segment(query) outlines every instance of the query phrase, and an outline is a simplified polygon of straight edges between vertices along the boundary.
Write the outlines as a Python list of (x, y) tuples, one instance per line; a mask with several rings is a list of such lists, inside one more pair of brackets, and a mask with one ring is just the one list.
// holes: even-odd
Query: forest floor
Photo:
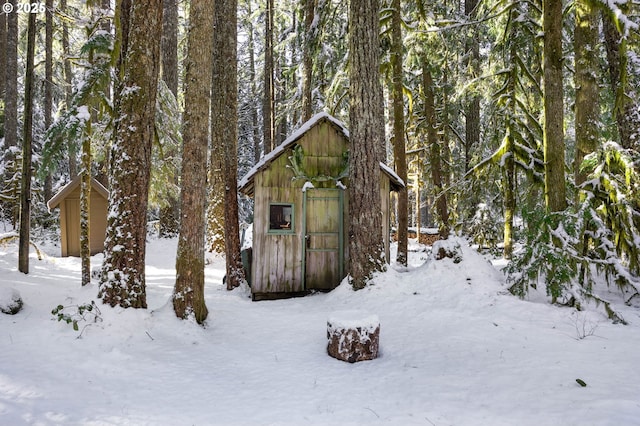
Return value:
[[(344, 283), (331, 293), (286, 300), (252, 302), (247, 289), (226, 290), (222, 285), (225, 261), (213, 257), (206, 267), (206, 301), (210, 314), (205, 327), (176, 319), (169, 302), (175, 278), (176, 240), (150, 239), (147, 256), (147, 310), (108, 308), (97, 300), (97, 284), (80, 287), (80, 264), (77, 258), (59, 258), (59, 247), (44, 246), (45, 259), (31, 258), (31, 274), (17, 272), (17, 243), (0, 247), (0, 303), (6, 302), (12, 287), (24, 298), (24, 309), (15, 316), (0, 314), (0, 425), (476, 425), (507, 426), (576, 425), (640, 425), (640, 309), (615, 303), (629, 325), (613, 325), (595, 305), (582, 312), (546, 304), (540, 294), (523, 301), (507, 293), (499, 261), (494, 264), (464, 244), (462, 261), (436, 260), (414, 242), (408, 269), (393, 266), (375, 279), (375, 284), (355, 293)], [(336, 312), (355, 308), (380, 317), (380, 356), (376, 360), (349, 364), (327, 356), (326, 321)], [(92, 300), (99, 302), (94, 310), (78, 323), (78, 331), (51, 313), (60, 304), (69, 315)], [(621, 299), (614, 289), (603, 288), (600, 294), (617, 302)], [(100, 266), (101, 256), (92, 257), (93, 267)]]

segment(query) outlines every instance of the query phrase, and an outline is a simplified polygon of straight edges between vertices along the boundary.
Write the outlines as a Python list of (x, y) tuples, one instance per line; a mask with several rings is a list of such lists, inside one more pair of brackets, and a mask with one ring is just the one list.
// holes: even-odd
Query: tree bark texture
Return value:
[(134, 1), (131, 6), (129, 39), (122, 70), (123, 74), (116, 106), (117, 121), (111, 154), (109, 211), (99, 295), (103, 302), (112, 306), (146, 308), (145, 272), (146, 232), (151, 149), (154, 138), (154, 122), (157, 87), (160, 63), (160, 44), (162, 28), (162, 0)]
[(274, 148), (275, 130), (274, 103), (275, 96), (274, 77), (273, 41), (274, 35), (273, 33), (274, 29), (274, 0), (266, 0), (265, 23), (264, 71), (263, 115), (262, 119), (263, 123), (263, 150), (265, 154), (269, 152)]
[(544, 59), (543, 63), (544, 71), (544, 150), (545, 172), (545, 198), (547, 210), (551, 212), (563, 211), (567, 207), (566, 198), (564, 140), (564, 132), (563, 128), (564, 118), (562, 60), (562, 21), (563, 11), (562, 2), (557, 0), (543, 0), (543, 22), (544, 40), (543, 51)]
[(212, 101), (212, 118), (215, 131), (212, 135), (212, 145), (223, 147), (223, 155), (222, 174), (224, 178), (224, 233), (227, 277), (226, 281), (227, 289), (230, 290), (240, 285), (245, 279), (240, 253), (237, 183), (237, 169), (238, 159), (237, 154), (238, 124), (237, 97), (237, 0), (218, 0), (216, 4), (214, 40), (214, 55), (213, 92), (225, 96), (215, 96)]
[[(178, 5), (177, 0), (163, 0), (163, 27), (161, 45), (161, 53), (162, 61), (161, 72), (162, 78), (168, 88), (177, 99), (178, 95), (178, 86), (179, 82), (178, 75)], [(159, 218), (160, 236), (164, 237), (171, 237), (177, 235), (179, 228), (180, 200), (172, 195), (168, 195), (167, 205), (161, 208), (160, 207)], [(167, 156), (175, 156), (179, 153), (171, 151), (166, 153)], [(179, 184), (176, 177), (175, 185)]]
[[(407, 165), (404, 134), (405, 132), (404, 119), (403, 74), (403, 51), (401, 5), (401, 0), (393, 0), (391, 5), (393, 10), (392, 23), (392, 50), (391, 54), (392, 72), (393, 112), (393, 146), (395, 170), (399, 177), (406, 183), (407, 179)], [(398, 221), (397, 236), (398, 244), (396, 260), (398, 264), (406, 266), (408, 254), (408, 190), (406, 186), (398, 190), (397, 215)]]
[(91, 123), (88, 123), (87, 130), (82, 141), (81, 159), (82, 167), (80, 187), (80, 247), (81, 269), (81, 286), (90, 284), (91, 280), (91, 269), (90, 226), (90, 208), (91, 186), (91, 165), (92, 161), (91, 150)]
[[(14, 12), (6, 15), (7, 25), (6, 57), (5, 78), (5, 123), (4, 127), (5, 137), (5, 142), (4, 147), (5, 151), (18, 145), (17, 109), (18, 99), (17, 73), (18, 49), (18, 14)], [(8, 3), (12, 4), (15, 11), (16, 0), (9, 0)]]
[(600, 112), (599, 91), (597, 76), (599, 72), (598, 37), (598, 9), (592, 0), (576, 0), (574, 4), (576, 14), (575, 21), (574, 43), (575, 59), (575, 85), (576, 89), (575, 116), (576, 151), (574, 161), (574, 168), (575, 184), (579, 185), (586, 180), (586, 175), (580, 172), (580, 167), (585, 156), (595, 151), (598, 146), (598, 125)]
[(312, 85), (313, 77), (313, 56), (315, 52), (316, 39), (317, 35), (317, 29), (314, 25), (315, 10), (317, 0), (305, 0), (304, 5), (304, 14), (305, 34), (303, 53), (302, 111), (302, 122), (306, 122), (312, 117), (313, 113)]
[[(211, 96), (210, 86), (213, 56), (212, 45), (212, 31), (214, 20), (214, 8), (211, 0), (192, 0), (190, 6), (190, 18), (188, 38), (188, 49), (186, 61), (185, 92), (185, 105), (183, 131), (183, 146), (181, 202), (181, 223), (176, 266), (177, 273), (173, 299), (174, 311), (179, 318), (187, 319), (192, 314), (200, 325), (206, 320), (208, 313), (204, 298), (204, 252), (205, 210), (207, 190), (206, 177), (209, 123), (209, 108)], [(216, 10), (221, 2), (216, 1)]]
[[(209, 172), (210, 177), (207, 216), (207, 242), (209, 249), (212, 253), (224, 254), (226, 249), (225, 244), (225, 178), (223, 173), (225, 158), (225, 143), (217, 136), (222, 131), (219, 127), (220, 123), (215, 116), (220, 113), (218, 109), (222, 99), (212, 98), (211, 107), (211, 114), (212, 118), (211, 125), (212, 142)], [(212, 73), (211, 87), (213, 96), (217, 93), (217, 87), (221, 78), (220, 73), (224, 72), (218, 58)], [(217, 39), (212, 39), (214, 55), (221, 54), (218, 50), (221, 46), (216, 45)]]
[(439, 223), (439, 234), (442, 239), (448, 238), (449, 232), (449, 217), (447, 200), (447, 196), (443, 191), (444, 185), (443, 181), (442, 158), (442, 152), (438, 138), (438, 123), (435, 105), (435, 97), (434, 84), (426, 56), (423, 65), (423, 88), (425, 99), (424, 109), (427, 128), (427, 144), (429, 148), (429, 160), (431, 167), (431, 175), (434, 192), (436, 211)]
[[(472, 155), (473, 147), (478, 145), (480, 141), (480, 98), (473, 89), (468, 94), (465, 109), (465, 137), (464, 150), (465, 172), (469, 171)], [(468, 57), (467, 64), (467, 74), (469, 79), (476, 79), (479, 75), (480, 60), (478, 32), (473, 26), (470, 35), (466, 41), (466, 53)], [(464, 4), (465, 10), (465, 15), (471, 20), (476, 20), (478, 0), (465, 0)]]
[(627, 43), (622, 37), (614, 21), (614, 17), (609, 13), (603, 12), (603, 30), (604, 34), (611, 89), (614, 94), (615, 98), (614, 112), (617, 125), (620, 143), (623, 148), (630, 149), (634, 148), (639, 150), (640, 136), (640, 118), (638, 114), (638, 105), (636, 92), (634, 88), (627, 87), (626, 77), (626, 72), (627, 62), (624, 43)]
[[(67, 22), (63, 19), (62, 28), (62, 45), (64, 57), (64, 64), (63, 68), (65, 85), (64, 84), (65, 94), (65, 102), (67, 106), (71, 105), (73, 93), (72, 92), (72, 81), (73, 75), (71, 67), (69, 39), (69, 31)], [(75, 177), (78, 174), (76, 156), (69, 149), (68, 161), (69, 173), (71, 177)], [(60, 8), (63, 13), (67, 13), (67, 0), (60, 0)]]
[[(513, 229), (516, 204), (515, 184), (516, 180), (515, 157), (515, 133), (517, 130), (514, 122), (516, 115), (517, 96), (516, 92), (517, 74), (518, 69), (515, 65), (517, 60), (516, 44), (511, 42), (510, 49), (510, 63), (513, 64), (511, 70), (507, 84), (508, 102), (506, 107), (509, 111), (506, 117), (506, 124), (505, 145), (503, 157), (504, 167), (504, 184), (503, 199), (504, 217), (503, 240), (504, 244), (503, 255), (505, 259), (511, 259), (513, 252)], [(512, 19), (516, 19), (521, 11), (515, 8), (511, 11)], [(512, 33), (512, 38), (515, 39), (515, 28)]]
[[(44, 93), (44, 126), (47, 130), (51, 124), (52, 118), (53, 90), (53, 61), (52, 57), (53, 49), (53, 0), (46, 0), (45, 23), (45, 70)], [(47, 201), (52, 197), (52, 181), (51, 174), (47, 174), (44, 183), (44, 200)]]
[[(251, 95), (252, 99), (259, 99), (258, 90), (256, 86), (256, 51), (254, 33), (254, 25), (249, 20), (247, 31), (247, 42), (249, 49), (249, 78), (251, 81)], [(253, 145), (253, 161), (255, 165), (260, 159), (260, 130), (258, 126), (258, 106), (254, 102), (250, 106), (251, 121)], [(251, 1), (248, 1), (246, 5), (247, 9), (247, 14), (251, 17)]]
[(384, 128), (383, 97), (379, 74), (379, 0), (351, 0), (349, 9), (350, 87), (350, 137), (349, 170), (349, 271), (351, 283), (354, 289), (364, 288), (375, 272), (385, 270), (384, 243), (381, 238), (382, 218), (380, 192), (380, 176), (379, 161), (382, 155), (381, 150), (384, 140)]
[[(252, 99), (259, 99), (256, 81), (255, 50), (254, 27), (249, 21), (248, 24), (249, 72), (251, 82), (250, 85)], [(258, 163), (261, 157), (260, 144), (260, 132), (258, 122), (258, 106), (254, 103), (252, 103), (250, 109), (252, 128), (252, 133), (254, 156), (254, 164)], [(247, 1), (248, 15), (251, 16), (251, 1)]]
[[(18, 13), (11, 13), (6, 15), (7, 25), (6, 56), (5, 78), (4, 107), (4, 137), (3, 158), (6, 169), (2, 181), (2, 192), (10, 194), (12, 199), (4, 205), (5, 217), (15, 228), (18, 223), (20, 212), (20, 203), (18, 193), (20, 186), (18, 180), (14, 178), (19, 168), (14, 148), (18, 146), (18, 39), (19, 35), (18, 28)], [(17, 0), (9, 0), (8, 3), (12, 4), (15, 10)]]
[(3, 13), (0, 13), (0, 99), (4, 101), (5, 97), (5, 87), (6, 71), (6, 67), (7, 41), (7, 14)]
[(162, 60), (162, 77), (170, 90), (176, 98), (178, 94), (178, 7), (177, 0), (163, 0), (163, 17), (162, 46), (161, 50)]
[(27, 50), (27, 58), (25, 82), (24, 111), (24, 131), (22, 151), (21, 201), (20, 216), (19, 243), (19, 271), (28, 274), (29, 270), (30, 217), (31, 215), (31, 190), (32, 168), (33, 110), (34, 65), (36, 26), (36, 14), (29, 14), (28, 21)]

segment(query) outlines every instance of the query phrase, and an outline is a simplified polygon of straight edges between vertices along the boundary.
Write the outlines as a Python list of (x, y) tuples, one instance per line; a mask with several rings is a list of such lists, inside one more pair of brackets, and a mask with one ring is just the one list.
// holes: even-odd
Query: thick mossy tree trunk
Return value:
[[(406, 183), (407, 179), (407, 166), (405, 142), (403, 83), (403, 50), (401, 4), (401, 0), (393, 0), (392, 5), (393, 12), (392, 21), (392, 48), (391, 57), (392, 69), (393, 115), (393, 146), (395, 170), (399, 177)], [(406, 186), (399, 190), (398, 194), (397, 211), (398, 224), (397, 235), (398, 244), (396, 260), (398, 264), (406, 266), (408, 253), (408, 191)]]
[(19, 243), (19, 271), (28, 274), (29, 270), (30, 219), (31, 213), (31, 189), (32, 169), (33, 109), (34, 63), (36, 27), (36, 14), (29, 14), (28, 25), (27, 48), (27, 58), (25, 82), (24, 113), (24, 132), (22, 152), (22, 163), (20, 216)]
[(122, 63), (122, 77), (117, 98), (115, 139), (111, 153), (109, 211), (99, 295), (103, 302), (112, 306), (146, 308), (145, 265), (147, 213), (152, 144), (155, 136), (154, 127), (157, 88), (160, 64), (160, 44), (162, 28), (162, 1), (158, 0), (132, 1), (129, 19), (120, 21), (122, 38), (128, 42), (120, 44)]
[(543, 24), (544, 40), (543, 51), (544, 59), (543, 63), (544, 71), (544, 151), (545, 173), (545, 199), (547, 210), (551, 212), (563, 211), (567, 207), (566, 195), (564, 141), (564, 119), (563, 86), (562, 64), (563, 60), (562, 43), (562, 32), (563, 2), (556, 0), (543, 0)]
[(598, 37), (598, 8), (593, 0), (575, 0), (575, 24), (574, 40), (575, 62), (575, 85), (576, 89), (575, 116), (576, 151), (574, 161), (574, 168), (575, 184), (579, 185), (586, 180), (586, 175), (579, 170), (585, 156), (595, 151), (598, 146), (598, 127), (600, 110), (598, 81), (597, 76), (599, 72)]
[(374, 273), (385, 269), (384, 246), (381, 233), (382, 221), (380, 186), (380, 170), (379, 161), (382, 155), (381, 150), (384, 140), (383, 94), (379, 78), (379, 0), (351, 0), (349, 9), (350, 85), (350, 141), (349, 164), (349, 227), (348, 232), (350, 281), (354, 289), (364, 288)]
[[(605, 42), (611, 89), (615, 98), (614, 113), (617, 125), (620, 143), (625, 149), (640, 149), (640, 115), (638, 111), (638, 103), (634, 88), (628, 86), (627, 78), (627, 56), (626, 49), (627, 37), (623, 37), (621, 33), (627, 30), (625, 23), (614, 21), (618, 18), (606, 8), (602, 14), (603, 30)], [(622, 11), (627, 10), (627, 5), (619, 4)]]
[(189, 28), (186, 64), (185, 93), (185, 109), (183, 119), (183, 146), (181, 202), (182, 218), (179, 237), (176, 270), (177, 274), (173, 297), (173, 306), (177, 317), (185, 319), (192, 315), (200, 325), (206, 320), (208, 313), (204, 298), (204, 253), (205, 209), (207, 189), (206, 175), (209, 123), (209, 108), (211, 96), (210, 86), (213, 58), (211, 29), (214, 24), (214, 4), (208, 0), (192, 0), (190, 5)]
[[(515, 151), (517, 126), (515, 122), (516, 118), (518, 101), (517, 97), (518, 67), (514, 64), (518, 64), (517, 50), (517, 33), (516, 26), (511, 26), (511, 42), (509, 48), (509, 62), (512, 66), (507, 78), (506, 87), (506, 110), (508, 111), (505, 118), (505, 125), (506, 131), (504, 143), (504, 153), (502, 157), (504, 178), (503, 202), (504, 214), (503, 241), (504, 244), (503, 255), (505, 259), (511, 259), (513, 254), (513, 232), (514, 218), (516, 206), (516, 196), (515, 183), (516, 185)], [(511, 19), (515, 21), (522, 12), (516, 6), (511, 11)]]

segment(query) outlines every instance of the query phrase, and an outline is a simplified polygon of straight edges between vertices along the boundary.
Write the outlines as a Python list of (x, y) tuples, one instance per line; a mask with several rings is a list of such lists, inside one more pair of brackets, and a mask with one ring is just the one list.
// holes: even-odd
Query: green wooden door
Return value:
[(310, 290), (330, 290), (336, 287), (344, 277), (343, 222), (343, 191), (339, 189), (307, 189), (304, 194), (304, 230), (303, 235), (304, 265), (303, 269), (305, 289)]

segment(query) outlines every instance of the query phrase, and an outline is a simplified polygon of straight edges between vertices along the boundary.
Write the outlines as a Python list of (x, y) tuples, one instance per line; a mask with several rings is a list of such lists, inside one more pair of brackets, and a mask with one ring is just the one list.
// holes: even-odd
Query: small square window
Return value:
[(279, 204), (270, 204), (269, 215), (269, 232), (293, 232), (293, 219), (294, 215), (293, 204), (277, 203)]

